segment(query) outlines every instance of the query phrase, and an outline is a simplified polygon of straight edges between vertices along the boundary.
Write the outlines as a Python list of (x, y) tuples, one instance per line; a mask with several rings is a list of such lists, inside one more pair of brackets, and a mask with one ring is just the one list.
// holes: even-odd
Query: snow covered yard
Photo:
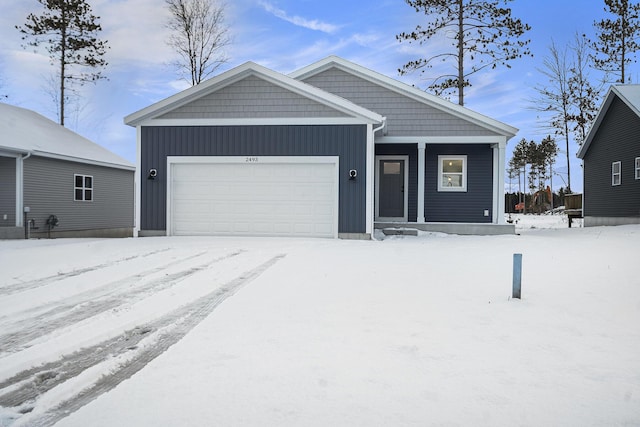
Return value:
[[(439, 425), (490, 426), (537, 425), (616, 426), (640, 425), (640, 279), (637, 272), (640, 249), (640, 226), (565, 229), (561, 217), (520, 218), (515, 236), (454, 236), (424, 233), (417, 237), (394, 237), (379, 241), (212, 238), (173, 238), (1, 241), (0, 251), (0, 425), (114, 426), (261, 425), (308, 426)], [(522, 300), (511, 300), (512, 254), (523, 253)]]

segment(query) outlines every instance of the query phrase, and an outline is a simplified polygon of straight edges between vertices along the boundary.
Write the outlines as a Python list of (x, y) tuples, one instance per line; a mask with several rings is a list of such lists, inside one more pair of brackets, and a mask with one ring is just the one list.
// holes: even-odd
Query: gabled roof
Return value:
[(304, 80), (334, 67), (357, 76), (395, 92), (437, 109), (473, 123), (479, 126), (510, 138), (517, 133), (518, 129), (506, 124), (435, 96), (409, 85), (344, 59), (337, 56), (330, 56), (326, 58), (292, 73), (288, 76), (298, 80)]
[(583, 160), (591, 144), (614, 99), (617, 97), (621, 100), (640, 118), (640, 85), (615, 85), (610, 87), (605, 98), (605, 99), (598, 112), (585, 141), (577, 154), (578, 159), (579, 158)]
[(39, 156), (60, 159), (70, 161), (131, 170), (135, 169), (134, 165), (103, 147), (33, 111), (0, 102), (0, 151), (3, 151), (25, 155), (30, 153)]
[(367, 123), (382, 123), (383, 117), (376, 113), (359, 106), (345, 99), (284, 75), (252, 62), (248, 62), (221, 74), (136, 112), (129, 115), (124, 118), (125, 125), (136, 126), (148, 120), (153, 119), (199, 98), (221, 89), (250, 76), (256, 76), (280, 87), (346, 114), (362, 120)]

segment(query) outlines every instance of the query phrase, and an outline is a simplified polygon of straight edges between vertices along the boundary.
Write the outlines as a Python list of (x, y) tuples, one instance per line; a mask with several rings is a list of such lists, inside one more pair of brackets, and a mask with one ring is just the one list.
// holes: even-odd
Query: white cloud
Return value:
[(100, 22), (104, 31), (102, 38), (106, 39), (110, 48), (107, 54), (107, 61), (112, 65), (118, 67), (129, 67), (133, 65), (150, 64), (158, 65), (169, 63), (174, 56), (173, 50), (165, 43), (170, 33), (165, 24), (168, 18), (168, 12), (163, 2), (155, 0), (124, 0), (116, 1), (100, 0), (93, 3), (94, 13), (100, 17)]
[(311, 20), (298, 16), (289, 16), (287, 12), (278, 8), (270, 3), (263, 1), (258, 2), (266, 11), (279, 18), (300, 27), (332, 34), (336, 32), (340, 27), (336, 25), (320, 21), (321, 20)]

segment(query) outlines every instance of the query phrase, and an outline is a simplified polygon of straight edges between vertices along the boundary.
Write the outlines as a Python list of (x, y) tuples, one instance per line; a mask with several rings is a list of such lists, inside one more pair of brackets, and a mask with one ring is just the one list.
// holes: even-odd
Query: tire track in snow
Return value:
[(53, 275), (16, 284), (0, 287), (0, 295), (10, 295), (32, 289), (47, 285), (53, 282), (80, 275), (112, 266), (139, 258), (143, 258), (171, 250), (169, 248), (163, 248), (155, 251), (123, 258), (89, 267), (77, 269)]
[[(244, 286), (258, 277), (286, 255), (282, 254), (273, 257), (256, 267), (244, 273), (217, 289), (169, 313), (154, 321), (130, 330), (115, 338), (91, 347), (80, 350), (61, 359), (20, 373), (0, 384), (0, 406), (16, 408), (29, 419), (18, 420), (19, 424), (23, 421), (30, 426), (51, 426), (112, 389), (135, 374), (181, 339), (210, 314), (224, 301), (235, 294)], [(115, 357), (123, 358), (116, 368), (102, 373), (91, 386), (80, 391), (73, 397), (60, 403), (41, 414), (27, 414), (36, 406), (38, 397), (57, 386), (79, 375), (88, 369)], [(138, 344), (147, 337), (152, 343), (138, 348)]]
[[(190, 276), (215, 264), (226, 259), (239, 255), (243, 251), (238, 251), (216, 258), (209, 262), (198, 265), (194, 267), (164, 276), (158, 279), (153, 278), (141, 286), (136, 287), (126, 292), (111, 291), (105, 296), (96, 298), (96, 291), (88, 291), (71, 299), (62, 305), (56, 302), (56, 308), (28, 320), (19, 322), (19, 329), (8, 334), (0, 335), (0, 353), (14, 353), (30, 347), (29, 343), (38, 338), (58, 330), (69, 326), (125, 304), (132, 304), (143, 299), (151, 292), (158, 292), (171, 287)], [(200, 256), (207, 252), (202, 252), (192, 256), (178, 260), (160, 267), (137, 273), (127, 278), (106, 284), (104, 288), (111, 289), (116, 286), (120, 289), (130, 286), (145, 279), (149, 275), (156, 274), (172, 266)], [(59, 312), (68, 312), (60, 317)]]

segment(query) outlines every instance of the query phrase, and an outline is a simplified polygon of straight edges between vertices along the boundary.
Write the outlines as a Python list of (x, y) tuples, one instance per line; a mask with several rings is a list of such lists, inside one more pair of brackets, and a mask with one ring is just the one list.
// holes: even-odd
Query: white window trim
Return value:
[(640, 157), (636, 157), (635, 160), (635, 178), (636, 180), (640, 180)]
[[(438, 192), (467, 192), (467, 155), (438, 155), (438, 167), (437, 186)], [(462, 187), (446, 187), (442, 185), (443, 165), (444, 160), (462, 160)]]
[[(78, 174), (74, 174), (73, 200), (77, 202), (91, 202), (95, 199), (94, 182), (94, 178), (92, 175)], [(76, 178), (80, 176), (82, 177), (82, 183), (83, 183), (82, 187), (76, 187)], [(92, 186), (90, 188), (84, 186), (86, 177), (91, 178), (91, 182)], [(91, 190), (91, 200), (85, 200), (85, 190)], [(76, 190), (82, 189), (82, 199), (76, 199)]]
[[(617, 186), (621, 185), (621, 171), (622, 173), (621, 165), (621, 161), (615, 161), (617, 162), (612, 162), (611, 169), (611, 185), (613, 186)], [(618, 173), (614, 172), (616, 164), (618, 167)], [(618, 178), (618, 182), (616, 184), (616, 177)]]

